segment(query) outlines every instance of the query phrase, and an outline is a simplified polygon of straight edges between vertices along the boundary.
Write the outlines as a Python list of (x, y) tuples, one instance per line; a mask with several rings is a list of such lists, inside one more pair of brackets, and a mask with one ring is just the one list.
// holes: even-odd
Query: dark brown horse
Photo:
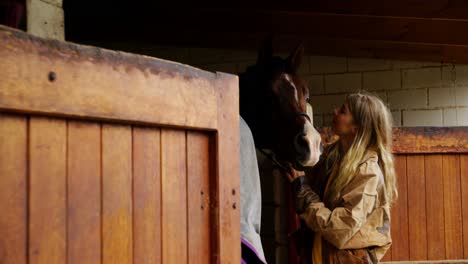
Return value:
[(321, 153), (321, 141), (320, 136), (313, 126), (313, 115), (307, 111), (309, 92), (307, 85), (298, 75), (298, 71), (303, 55), (303, 48), (301, 44), (285, 59), (273, 55), (272, 37), (266, 39), (259, 51), (257, 63), (247, 68), (246, 72), (239, 75), (240, 81), (240, 114), (252, 131), (256, 147), (262, 149), (269, 149), (273, 151), (277, 159), (282, 162), (289, 162), (297, 169), (315, 165)]

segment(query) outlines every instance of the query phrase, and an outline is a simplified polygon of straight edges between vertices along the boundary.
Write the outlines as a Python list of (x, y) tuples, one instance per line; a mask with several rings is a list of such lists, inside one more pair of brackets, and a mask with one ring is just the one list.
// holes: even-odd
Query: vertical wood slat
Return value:
[(462, 197), (462, 210), (463, 227), (462, 225), (463, 231), (463, 246), (464, 258), (468, 260), (468, 154), (460, 154), (460, 166), (461, 182), (460, 187), (461, 185)]
[[(217, 198), (218, 213), (216, 221), (217, 227), (217, 250), (219, 258), (218, 261), (222, 263), (234, 263), (236, 264), (241, 262), (240, 227), (240, 215), (239, 204), (240, 206), (239, 189), (239, 113), (238, 78), (228, 74), (217, 73), (218, 108), (218, 131), (216, 141), (216, 160), (217, 166), (216, 177), (217, 181), (215, 186)], [(233, 194), (233, 188), (237, 194)]]
[(391, 226), (393, 243), (392, 248), (392, 261), (409, 260), (409, 246), (408, 213), (408, 195), (407, 188), (408, 190), (407, 169), (407, 155), (397, 155), (395, 158), (395, 169), (397, 176), (397, 180), (399, 195), (398, 199), (392, 210), (392, 228)]
[(462, 217), (461, 213), (462, 213), (461, 209), (460, 168), (459, 155), (455, 154), (448, 155), (444, 155), (443, 160), (443, 171), (444, 175), (443, 180), (445, 218), (446, 254), (446, 259), (458, 259), (463, 258)]
[(161, 263), (161, 208), (160, 201), (161, 203), (160, 144), (160, 129), (155, 129), (141, 128), (135, 127), (133, 130), (133, 165), (134, 185), (133, 189), (134, 197), (133, 206), (134, 228), (134, 263), (144, 264), (157, 263)]
[(161, 174), (162, 180), (161, 184), (162, 196), (162, 263), (172, 264), (173, 263), (187, 263), (187, 200), (186, 155), (186, 133), (183, 131), (164, 129), (161, 132), (161, 164), (162, 170)]
[(100, 125), (95, 123), (70, 121), (68, 124), (68, 157), (67, 161), (68, 171), (68, 177), (67, 186), (68, 193), (67, 216), (68, 222), (67, 227), (68, 231), (67, 251), (69, 264), (90, 263), (88, 264), (101, 263), (101, 148), (101, 132)]
[(37, 118), (30, 118), (30, 187), (29, 210), (30, 219), (29, 222), (29, 260), (31, 264), (40, 263), (45, 263), (50, 264), (66, 262), (66, 145), (66, 124), (63, 120), (44, 118)]
[(11, 116), (0, 114), (0, 212), (2, 212), (0, 218), (0, 262), (7, 263), (25, 264), (27, 260), (27, 177), (27, 121), (25, 117)]
[(211, 211), (210, 202), (211, 195), (210, 190), (210, 138), (206, 134), (195, 132), (187, 132), (187, 175), (188, 213), (190, 220), (188, 223), (188, 263), (200, 264), (203, 263), (210, 263), (211, 243), (211, 235), (210, 230), (212, 226), (210, 222)]
[(427, 250), (426, 217), (425, 173), (424, 166), (424, 155), (408, 155), (407, 158), (408, 198), (408, 211), (409, 233), (409, 256), (410, 260), (427, 260)]
[(102, 214), (103, 264), (122, 263), (132, 263), (133, 259), (132, 230), (132, 169), (131, 145), (132, 147), (131, 128), (128, 126), (110, 125), (102, 125)]
[(425, 172), (426, 184), (427, 232), (427, 251), (429, 260), (440, 260), (445, 259), (445, 239), (444, 216), (444, 190), (440, 187), (444, 186), (442, 163), (443, 155), (425, 155)]

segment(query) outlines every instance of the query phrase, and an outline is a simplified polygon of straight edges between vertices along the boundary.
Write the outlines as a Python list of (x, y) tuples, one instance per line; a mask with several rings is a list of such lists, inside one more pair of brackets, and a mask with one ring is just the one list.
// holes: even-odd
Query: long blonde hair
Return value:
[(333, 199), (339, 197), (342, 190), (352, 179), (356, 173), (359, 165), (363, 158), (367, 150), (373, 150), (377, 152), (379, 160), (379, 166), (384, 176), (386, 193), (386, 199), (390, 204), (396, 199), (398, 195), (394, 165), (394, 159), (392, 153), (392, 117), (388, 109), (380, 99), (373, 95), (365, 93), (355, 93), (347, 96), (346, 103), (353, 117), (355, 125), (358, 127), (356, 135), (351, 146), (345, 155), (342, 158), (337, 142), (331, 145), (327, 161), (331, 161), (331, 174), (332, 180), (328, 197)]

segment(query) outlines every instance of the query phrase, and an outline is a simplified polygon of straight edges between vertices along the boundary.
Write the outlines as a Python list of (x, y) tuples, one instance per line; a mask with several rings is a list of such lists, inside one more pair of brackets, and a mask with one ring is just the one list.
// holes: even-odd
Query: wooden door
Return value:
[(238, 140), (238, 81), (236, 76), (202, 71), (188, 66), (147, 57), (38, 38), (4, 27), (0, 29), (0, 263), (240, 263)]
[(400, 128), (394, 129), (394, 148), (399, 197), (392, 209), (392, 234), (393, 244), (390, 251), (385, 256), (385, 261), (416, 261), (420, 260), (439, 261), (443, 260), (449, 263), (468, 259), (468, 127), (441, 128), (427, 127), (419, 128)]

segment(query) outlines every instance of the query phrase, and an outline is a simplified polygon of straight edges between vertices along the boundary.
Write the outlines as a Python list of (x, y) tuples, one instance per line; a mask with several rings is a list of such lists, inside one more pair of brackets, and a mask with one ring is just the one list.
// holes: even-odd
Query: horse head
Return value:
[(309, 102), (309, 90), (305, 81), (297, 74), (303, 55), (303, 45), (298, 45), (292, 53), (285, 59), (273, 55), (272, 38), (267, 38), (259, 51), (256, 64), (247, 68), (245, 73), (240, 74), (240, 114), (250, 127), (257, 148), (272, 150), (277, 160), (289, 162), (297, 169), (313, 166), (317, 163), (322, 151), (321, 137), (314, 127), (312, 108)]

